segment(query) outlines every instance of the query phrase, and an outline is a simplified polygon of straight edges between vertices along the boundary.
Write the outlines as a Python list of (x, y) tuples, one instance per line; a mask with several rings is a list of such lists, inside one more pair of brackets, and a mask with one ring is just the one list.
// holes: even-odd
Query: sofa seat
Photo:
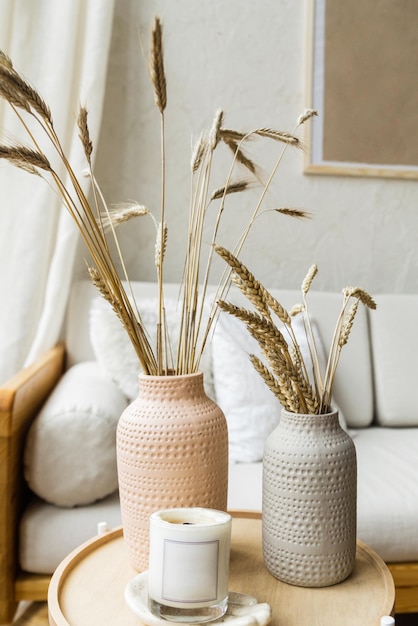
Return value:
[[(418, 482), (409, 468), (418, 462), (418, 429), (408, 428), (401, 429), (371, 427), (352, 432), (357, 452), (358, 472), (358, 537), (374, 549), (388, 562), (418, 560)], [(118, 495), (114, 494), (88, 507), (65, 508), (48, 504), (37, 498), (32, 500), (23, 517), (20, 529), (20, 563), (25, 572), (52, 573), (60, 561), (75, 547), (96, 534), (98, 522), (106, 522), (110, 528), (121, 524)], [(232, 463), (229, 470), (229, 508), (235, 510), (261, 511), (262, 499), (262, 462), (252, 463)]]
[(97, 534), (99, 522), (106, 522), (110, 529), (121, 524), (121, 519), (118, 492), (90, 505), (70, 508), (50, 505), (34, 495), (24, 512), (19, 529), (20, 535), (19, 539), (20, 551), (19, 559), (21, 568), (26, 572), (44, 574), (52, 574), (59, 563), (74, 549)]
[(354, 438), (357, 451), (358, 465), (358, 537), (372, 547), (388, 562), (414, 561), (418, 560), (418, 482), (417, 478), (418, 468), (418, 428), (397, 428), (371, 427), (357, 432)]
[[(418, 560), (418, 487), (417, 474), (410, 471), (412, 466), (418, 470), (418, 428), (395, 428), (369, 427), (351, 432), (357, 453), (358, 476), (357, 499), (357, 536), (371, 547), (387, 562), (414, 561)], [(230, 467), (230, 481), (229, 504), (231, 509), (261, 510), (262, 502), (262, 462), (257, 463), (235, 464)]]

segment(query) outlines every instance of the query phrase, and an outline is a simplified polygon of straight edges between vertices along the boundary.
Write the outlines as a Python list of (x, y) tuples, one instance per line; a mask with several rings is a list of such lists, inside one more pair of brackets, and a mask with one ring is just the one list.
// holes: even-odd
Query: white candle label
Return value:
[[(202, 542), (184, 542), (165, 539), (164, 543), (162, 589), (162, 598), (167, 601), (184, 603), (191, 602), (208, 602), (216, 600), (218, 589), (218, 576), (219, 544), (218, 540)], [(185, 587), (187, 591), (187, 597), (185, 597)]]

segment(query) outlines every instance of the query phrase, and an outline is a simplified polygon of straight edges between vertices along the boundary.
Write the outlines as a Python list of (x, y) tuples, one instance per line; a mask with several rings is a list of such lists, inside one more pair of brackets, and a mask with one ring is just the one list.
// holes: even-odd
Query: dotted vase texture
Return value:
[(148, 570), (149, 542), (149, 518), (152, 512), (165, 508), (192, 507), (196, 506), (223, 510), (227, 509), (228, 475), (228, 443), (227, 424), (222, 410), (205, 393), (202, 373), (181, 375), (163, 376), (139, 375), (139, 394), (136, 400), (130, 404), (120, 417), (117, 430), (117, 462), (122, 522), (125, 542), (132, 566), (139, 571)]
[(356, 551), (357, 466), (355, 449), (352, 439), (340, 426), (337, 412), (321, 415), (293, 414), (283, 410), (279, 424), (266, 441), (263, 463), (263, 502), (262, 506), (263, 550), (265, 563), (272, 576), (287, 583), (305, 587), (322, 587), (335, 584), (347, 578), (354, 568)]

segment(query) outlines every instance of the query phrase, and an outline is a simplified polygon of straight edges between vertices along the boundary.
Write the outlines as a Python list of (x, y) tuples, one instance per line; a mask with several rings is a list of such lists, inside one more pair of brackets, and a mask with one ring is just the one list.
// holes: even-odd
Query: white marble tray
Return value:
[[(223, 617), (209, 623), (214, 624), (228, 622), (228, 626), (263, 626), (271, 621), (271, 608), (269, 604), (265, 603), (259, 603), (256, 598), (245, 594), (234, 592), (229, 592), (228, 610)], [(142, 622), (148, 626), (167, 626), (170, 622), (153, 614), (148, 607), (148, 572), (143, 572), (131, 580), (125, 588), (125, 598), (126, 602), (133, 612), (140, 618)], [(176, 626), (182, 626), (180, 622), (176, 622)]]

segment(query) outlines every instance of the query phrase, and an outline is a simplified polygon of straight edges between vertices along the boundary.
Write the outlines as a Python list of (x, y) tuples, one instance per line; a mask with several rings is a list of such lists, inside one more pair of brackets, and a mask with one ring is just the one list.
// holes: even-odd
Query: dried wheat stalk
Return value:
[(33, 173), (39, 174), (38, 169), (39, 169), (51, 172), (51, 166), (46, 156), (42, 153), (22, 145), (14, 146), (8, 146), (0, 145), (0, 158), (5, 158), (18, 167)]
[(224, 142), (229, 148), (235, 156), (237, 162), (247, 168), (252, 174), (256, 175), (256, 166), (254, 162), (246, 156), (243, 150), (239, 146), (239, 142), (243, 139), (244, 135), (241, 133), (233, 133), (233, 131), (221, 129), (221, 137)]
[(296, 146), (300, 146), (300, 142), (299, 138), (291, 134), (286, 132), (268, 128), (262, 128), (255, 130), (256, 134), (264, 137), (268, 137), (272, 139)]
[(197, 143), (196, 144), (192, 154), (191, 163), (191, 170), (193, 174), (198, 171), (200, 167), (206, 150), (208, 146), (203, 134), (201, 134)]
[(136, 203), (134, 204), (118, 204), (113, 209), (103, 213), (101, 217), (101, 222), (104, 229), (108, 229), (112, 226), (118, 226), (136, 217), (152, 215), (147, 207)]
[[(222, 300), (218, 302), (218, 308), (242, 321), (251, 335), (255, 338), (267, 362), (265, 364), (256, 354), (249, 355), (253, 365), (268, 387), (279, 400), (283, 407), (290, 412), (312, 414), (328, 413), (331, 407), (333, 385), (342, 348), (347, 343), (360, 302), (370, 309), (375, 309), (376, 305), (372, 297), (359, 287), (344, 288), (342, 305), (337, 321), (329, 353), (325, 372), (321, 372), (308, 306), (307, 296), (318, 270), (316, 265), (311, 266), (301, 286), (303, 304), (293, 307), (290, 313), (260, 284), (242, 262), (230, 252), (220, 246), (215, 246), (215, 251), (229, 266), (233, 275), (233, 280), (255, 310), (255, 312)], [(303, 316), (304, 326), (309, 352), (309, 363), (305, 362), (292, 325), (292, 317), (297, 314)], [(311, 384), (308, 372), (313, 372), (313, 383)], [(346, 307), (354, 299), (348, 312)], [(277, 325), (276, 318), (281, 324), (281, 329)], [(284, 333), (290, 338), (285, 340)]]
[(287, 216), (299, 219), (306, 219), (311, 217), (311, 214), (308, 212), (300, 209), (287, 207), (282, 207), (284, 208), (272, 209), (275, 211), (283, 215), (287, 215)]
[(212, 200), (222, 199), (225, 196), (229, 194), (242, 192), (248, 189), (250, 185), (249, 181), (242, 180), (242, 181), (231, 182), (229, 185), (219, 188), (213, 191), (210, 198)]
[[(165, 110), (167, 106), (167, 88), (164, 61), (162, 24), (157, 16), (151, 33), (150, 56), (150, 77), (161, 122), (161, 207), (158, 218), (143, 204), (124, 205), (109, 209), (93, 172), (92, 162), (93, 146), (89, 131), (87, 107), (80, 107), (77, 123), (79, 135), (85, 154), (88, 175), (92, 181), (93, 204), (86, 198), (81, 184), (65, 154), (55, 130), (50, 109), (38, 92), (14, 69), (11, 59), (0, 50), (0, 96), (8, 102), (22, 123), (31, 143), (31, 148), (20, 144), (0, 147), (0, 157), (32, 174), (51, 179), (79, 230), (92, 258), (89, 271), (92, 282), (112, 308), (128, 334), (144, 372), (153, 375), (192, 373), (198, 370), (201, 357), (217, 315), (217, 304), (206, 318), (204, 308), (218, 233), (226, 201), (230, 194), (241, 192), (261, 183), (260, 197), (234, 248), (235, 256), (241, 250), (255, 220), (259, 216), (266, 193), (288, 147), (301, 147), (295, 130), (315, 113), (307, 112), (300, 117), (294, 131), (289, 133), (262, 127), (246, 132), (224, 128), (224, 111), (218, 110), (208, 131), (200, 136), (191, 156), (191, 189), (188, 228), (180, 296), (181, 324), (177, 354), (173, 355), (167, 327), (164, 302), (164, 263), (168, 234), (165, 212), (166, 161), (165, 150)], [(140, 304), (135, 300), (116, 231), (119, 225), (139, 216), (150, 216), (156, 229), (155, 260), (159, 293), (158, 302), (157, 347), (151, 347), (140, 314)], [(270, 317), (273, 313), (290, 326), (287, 313), (247, 271), (236, 277), (259, 312), (258, 319), (247, 320), (252, 330), (264, 343), (273, 365), (277, 369), (273, 346), (280, 342), (279, 336), (272, 326)], [(262, 181), (257, 165), (245, 155), (244, 144), (255, 139), (280, 142), (280, 153), (266, 181)], [(293, 365), (290, 356), (285, 357), (291, 383), (284, 380), (279, 384), (267, 377), (270, 385), (299, 406), (304, 402), (298, 387), (303, 387), (303, 381), (299, 381), (301, 368)], [(226, 146), (228, 155), (232, 156), (224, 186), (211, 191), (211, 177), (214, 158), (222, 144)], [(52, 153), (60, 158), (70, 182), (66, 184), (39, 145), (36, 128), (49, 140)], [(222, 272), (218, 285), (218, 296), (226, 294), (231, 281), (231, 272)], [(274, 208), (274, 212), (298, 218), (308, 216), (303, 210)], [(123, 272), (120, 277), (112, 256), (109, 238), (113, 240)], [(212, 235), (207, 238), (206, 220), (209, 208), (214, 214)], [(246, 169), (246, 180), (235, 176), (236, 168)], [(27, 115), (35, 120), (35, 130), (24, 121)], [(344, 327), (347, 335), (351, 327), (348, 320)]]

